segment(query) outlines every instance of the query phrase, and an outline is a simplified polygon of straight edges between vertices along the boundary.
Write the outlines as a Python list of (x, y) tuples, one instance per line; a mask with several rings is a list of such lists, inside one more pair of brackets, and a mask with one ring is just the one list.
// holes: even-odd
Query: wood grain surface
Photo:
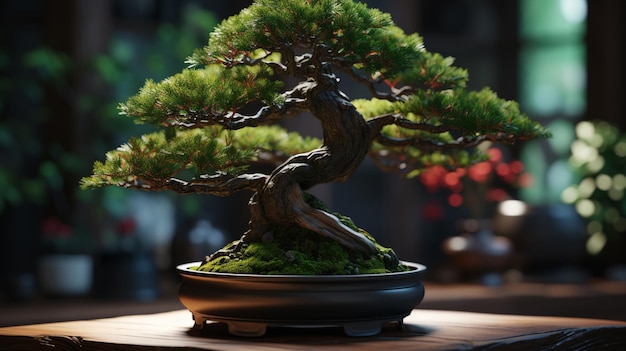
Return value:
[(238, 350), (386, 350), (584, 350), (626, 350), (626, 322), (575, 318), (521, 316), (417, 309), (405, 319), (402, 330), (397, 324), (385, 325), (381, 334), (371, 337), (346, 337), (340, 328), (269, 328), (265, 336), (258, 338), (245, 338), (229, 336), (225, 325), (210, 322), (203, 330), (192, 329), (193, 323), (190, 312), (183, 310), (155, 314), (135, 315), (111, 318), (18, 326), (0, 328), (0, 350)]

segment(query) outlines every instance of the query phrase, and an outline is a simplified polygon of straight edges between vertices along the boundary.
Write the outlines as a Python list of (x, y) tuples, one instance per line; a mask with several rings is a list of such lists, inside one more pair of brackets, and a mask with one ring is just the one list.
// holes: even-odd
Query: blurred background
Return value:
[[(517, 146), (485, 145), (492, 159), (465, 170), (451, 172), (435, 168), (410, 181), (382, 172), (367, 160), (347, 183), (322, 185), (314, 190), (332, 209), (347, 215), (386, 245), (393, 247), (402, 259), (424, 263), (430, 268), (425, 279), (434, 284), (472, 284), (491, 287), (525, 283), (586, 285), (597, 281), (626, 281), (626, 146), (624, 98), (626, 24), (621, 20), (626, 4), (620, 1), (550, 0), (373, 0), (365, 2), (391, 14), (399, 27), (423, 35), (427, 49), (456, 58), (456, 65), (469, 69), (471, 89), (489, 86), (503, 98), (518, 100), (523, 111), (552, 130), (554, 137)], [(247, 192), (224, 198), (142, 192), (112, 188), (84, 192), (78, 188), (79, 178), (90, 174), (93, 161), (146, 129), (117, 115), (116, 105), (137, 92), (147, 78), (158, 81), (184, 69), (184, 58), (207, 41), (207, 34), (222, 20), (249, 5), (251, 1), (149, 0), (109, 0), (87, 1), (6, 0), (0, 3), (0, 232), (0, 304), (21, 301), (25, 304), (66, 296), (114, 300), (148, 301), (158, 299), (176, 282), (175, 265), (195, 261), (241, 235), (248, 222)], [(313, 120), (289, 120), (289, 127), (313, 136), (320, 132)], [(344, 89), (350, 97), (364, 96), (364, 90), (346, 80)]]

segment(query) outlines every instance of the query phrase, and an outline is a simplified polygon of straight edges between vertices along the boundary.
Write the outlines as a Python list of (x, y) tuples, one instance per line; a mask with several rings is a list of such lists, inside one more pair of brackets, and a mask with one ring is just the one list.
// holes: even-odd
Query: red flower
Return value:
[(465, 168), (460, 168), (450, 171), (442, 166), (433, 166), (423, 171), (420, 176), (421, 181), (429, 192), (434, 193), (441, 190), (449, 190), (447, 201), (450, 206), (459, 207), (464, 205), (475, 208), (482, 208), (484, 204), (475, 201), (500, 202), (508, 198), (507, 187), (525, 187), (530, 185), (532, 181), (531, 176), (525, 173), (523, 162), (516, 160), (507, 163), (501, 150), (497, 148), (490, 148), (486, 152), (489, 158), (487, 161), (480, 162)]
[(485, 161), (476, 164), (470, 167), (468, 171), (468, 175), (470, 179), (478, 183), (485, 183), (489, 177), (489, 176), (493, 169), (493, 164), (487, 161)]

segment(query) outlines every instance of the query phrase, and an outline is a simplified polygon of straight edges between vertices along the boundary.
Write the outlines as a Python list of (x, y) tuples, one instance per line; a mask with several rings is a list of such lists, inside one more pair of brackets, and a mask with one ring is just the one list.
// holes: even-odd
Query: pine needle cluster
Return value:
[(454, 59), (426, 51), (422, 38), (416, 34), (406, 34), (392, 22), (390, 15), (352, 0), (257, 0), (242, 12), (223, 21), (211, 34), (207, 45), (193, 52), (187, 60), (189, 68), (160, 82), (148, 80), (138, 93), (120, 105), (120, 113), (139, 123), (151, 124), (162, 130), (129, 141), (118, 149), (108, 153), (105, 162), (95, 162), (93, 175), (82, 180), (85, 188), (109, 185), (149, 188), (157, 188), (174, 178), (187, 182), (212, 175), (235, 177), (244, 173), (252, 163), (273, 161), (277, 165), (289, 156), (319, 147), (325, 141), (301, 137), (278, 126), (282, 119), (310, 109), (307, 92), (286, 89), (283, 78), (291, 77), (302, 82), (316, 81), (315, 75), (328, 65), (335, 71), (345, 73), (371, 90), (372, 99), (351, 102), (373, 129), (370, 155), (382, 168), (413, 177), (431, 165), (464, 166), (483, 159), (483, 155), (472, 151), (472, 147), (484, 141), (511, 143), (522, 140), (549, 136), (549, 132), (520, 112), (517, 102), (504, 100), (488, 89), (472, 92), (466, 90), (467, 70), (453, 66)]

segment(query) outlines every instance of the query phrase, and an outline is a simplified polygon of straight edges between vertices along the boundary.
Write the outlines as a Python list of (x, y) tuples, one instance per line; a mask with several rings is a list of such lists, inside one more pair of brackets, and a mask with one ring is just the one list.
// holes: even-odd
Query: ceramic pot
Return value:
[(561, 204), (551, 204), (534, 206), (525, 214), (517, 232), (509, 233), (516, 249), (523, 255), (523, 267), (525, 271), (548, 271), (556, 268), (569, 267), (582, 267), (586, 253), (585, 246), (587, 235), (584, 220), (576, 211), (573, 206)]
[(43, 256), (39, 259), (38, 266), (38, 278), (40, 286), (43, 292), (48, 295), (61, 296), (74, 296), (83, 295), (89, 292), (92, 284), (93, 268), (93, 260), (91, 256), (86, 254), (52, 254)]
[(179, 290), (179, 299), (184, 306), (191, 311), (196, 327), (201, 328), (209, 321), (226, 323), (231, 334), (241, 336), (264, 336), (267, 326), (309, 327), (332, 326), (341, 326), (348, 336), (366, 336), (379, 334), (383, 323), (398, 322), (401, 327), (403, 319), (423, 300), (424, 288), (419, 277), (427, 267), (422, 265), (403, 261), (410, 271), (379, 274), (308, 276), (298, 275), (263, 275), (202, 272), (189, 269), (189, 267), (198, 266), (199, 262), (180, 265), (177, 269), (182, 278)]
[(489, 285), (498, 285), (501, 281), (500, 274), (512, 267), (512, 259), (513, 247), (510, 239), (502, 236), (497, 236), (491, 231), (489, 221), (466, 220), (462, 222), (463, 233), (461, 235), (452, 237), (445, 240), (442, 246), (444, 251), (449, 258), (455, 270), (463, 280), (472, 280), (477, 278), (481, 283)]

